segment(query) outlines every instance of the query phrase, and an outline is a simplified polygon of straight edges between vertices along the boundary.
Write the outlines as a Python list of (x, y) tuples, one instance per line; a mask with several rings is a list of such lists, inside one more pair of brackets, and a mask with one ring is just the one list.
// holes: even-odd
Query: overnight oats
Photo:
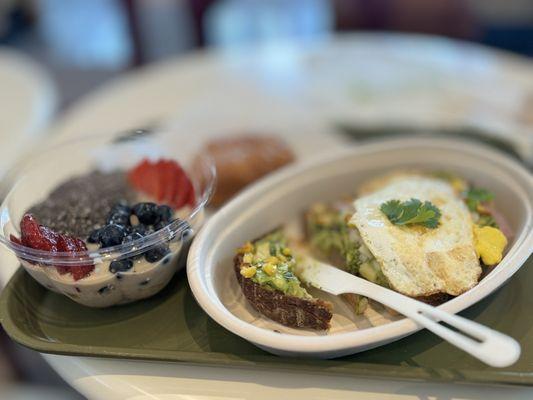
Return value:
[[(208, 160), (191, 173), (175, 159), (154, 146), (154, 138), (139, 140), (134, 143), (101, 143), (89, 151), (78, 143), (64, 146), (53, 152), (64, 157), (43, 157), (23, 173), (4, 199), (1, 210), (2, 242), (16, 254), (22, 265), (31, 276), (48, 289), (65, 295), (78, 303), (92, 307), (104, 307), (131, 302), (154, 295), (166, 286), (180, 265), (180, 252), (203, 222), (203, 211), (211, 192), (214, 181), (214, 171)], [(57, 167), (73, 160), (77, 162), (67, 169)], [(114, 154), (109, 163), (108, 154)]]

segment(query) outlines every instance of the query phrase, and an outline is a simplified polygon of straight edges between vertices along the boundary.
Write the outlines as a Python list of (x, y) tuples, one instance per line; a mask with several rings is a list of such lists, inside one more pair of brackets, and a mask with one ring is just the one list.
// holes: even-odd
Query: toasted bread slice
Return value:
[(250, 278), (245, 277), (240, 273), (243, 266), (243, 254), (237, 254), (234, 259), (234, 270), (238, 281), (245, 297), (256, 310), (267, 317), (283, 325), (295, 328), (304, 328), (318, 330), (326, 330), (330, 328), (330, 323), (332, 316), (332, 304), (326, 301), (320, 299), (309, 297), (300, 297), (284, 293), (283, 291), (273, 289), (255, 282)]
[[(307, 239), (310, 244), (312, 252), (318, 257), (324, 259), (331, 264), (349, 272), (353, 273), (378, 284), (384, 284), (384, 280), (381, 273), (378, 274), (379, 279), (374, 279), (361, 271), (353, 265), (347, 265), (346, 255), (342, 250), (346, 250), (341, 246), (344, 240), (353, 240), (347, 237), (347, 231), (357, 229), (354, 227), (349, 228), (345, 223), (347, 214), (353, 213), (353, 209), (349, 203), (341, 201), (336, 203), (324, 204), (316, 204), (305, 212), (304, 219), (305, 230)], [(367, 301), (363, 296), (352, 294), (343, 294), (342, 298), (353, 307), (356, 313), (363, 313), (366, 307)], [(454, 297), (446, 293), (439, 292), (423, 296), (417, 296), (416, 299), (435, 306), (443, 303)], [(379, 268), (376, 263), (372, 263), (373, 268)], [(365, 250), (365, 253), (372, 254)], [(328, 237), (328, 235), (333, 235), (333, 237)]]

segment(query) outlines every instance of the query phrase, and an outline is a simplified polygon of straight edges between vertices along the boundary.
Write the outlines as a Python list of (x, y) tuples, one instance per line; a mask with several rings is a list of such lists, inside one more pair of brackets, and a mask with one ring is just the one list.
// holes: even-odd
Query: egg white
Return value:
[[(481, 267), (474, 248), (473, 223), (468, 209), (449, 184), (442, 180), (417, 174), (406, 174), (365, 186), (372, 187), (373, 191), (354, 201), (355, 212), (350, 222), (357, 227), (364, 242), (379, 263), (392, 288), (399, 292), (412, 297), (423, 297), (441, 293), (445, 293), (456, 296), (477, 285), (481, 272)], [(417, 225), (400, 226), (392, 224), (379, 208), (382, 203), (394, 199), (404, 201), (413, 198), (431, 202), (439, 208), (442, 214), (437, 228), (432, 229)]]

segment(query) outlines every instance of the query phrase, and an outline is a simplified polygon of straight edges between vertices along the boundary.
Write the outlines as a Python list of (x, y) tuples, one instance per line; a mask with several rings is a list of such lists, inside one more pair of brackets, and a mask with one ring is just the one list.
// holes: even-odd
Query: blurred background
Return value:
[[(256, 59), (255, 48), (276, 48), (273, 53), (260, 53), (276, 80), (276, 95), (292, 98), (286, 93), (293, 88), (298, 95), (317, 96), (307, 87), (313, 79), (300, 82), (300, 70), (294, 68), (292, 53), (277, 44), (290, 43), (292, 48), (307, 48), (333, 41), (341, 35), (343, 43), (365, 44), (374, 56), (380, 51), (392, 53), (403, 45), (405, 60), (428, 60), (460, 77), (464, 62), (475, 59), (475, 67), (468, 72), (474, 76), (498, 76), (501, 82), (493, 87), (481, 80), (477, 84), (481, 91), (469, 89), (468, 117), (485, 123), (497, 113), (501, 117), (490, 121), (494, 130), (505, 130), (507, 126), (515, 126), (514, 132), (530, 132), (533, 124), (533, 78), (529, 57), (533, 56), (533, 0), (289, 0), (0, 0), (0, 148), (0, 175), (44, 132), (57, 130), (66, 133), (84, 119), (86, 131), (91, 127), (130, 128), (141, 122), (151, 124), (153, 115), (114, 123), (98, 105), (105, 93), (120, 89), (133, 106), (108, 113), (142, 114), (143, 102), (172, 102), (173, 96), (141, 89), (129, 91), (124, 88), (134, 73), (137, 84), (144, 78), (154, 80), (172, 70), (176, 75), (196, 70), (191, 63), (188, 69), (173, 67), (178, 60), (199, 60), (200, 54), (239, 54), (239, 60)], [(0, 331), (0, 399), (76, 399), (81, 397), (58, 377), (38, 354), (16, 345)], [(393, 85), (397, 93), (432, 77), (408, 68), (412, 75), (400, 85), (390, 79), (389, 72), (407, 66), (393, 63), (387, 69), (374, 71), (369, 60), (348, 59), (344, 68), (360, 71), (360, 82), (333, 83), (323, 78), (314, 90), (325, 95), (309, 105), (327, 104), (333, 111), (330, 89), (336, 85), (355, 87), (361, 105), (371, 97), (376, 105), (389, 100), (379, 96), (383, 85)], [(481, 50), (477, 47), (453, 47), (444, 37), (490, 46), (495, 52)], [(192, 92), (202, 90), (206, 98), (211, 97), (201, 84), (203, 76), (191, 76)], [(512, 63), (516, 77), (507, 81), (496, 73), (508, 67), (506, 63)], [(441, 83), (428, 90), (450, 96), (449, 85)], [(338, 106), (329, 116), (348, 116), (350, 107)], [(336, 75), (335, 61), (331, 59), (325, 75)], [(358, 119), (367, 125), (372, 112)], [(457, 105), (457, 97), (447, 97), (448, 104)], [(88, 109), (102, 112), (92, 120)], [(424, 39), (404, 34), (434, 35)], [(457, 82), (445, 81), (456, 85), (455, 96), (462, 89)], [(516, 56), (504, 54), (498, 50), (512, 51)], [(214, 96), (223, 96), (222, 85)], [(172, 119), (167, 106), (164, 117)], [(267, 78), (261, 87), (271, 85)], [(149, 69), (156, 62), (159, 70)], [(242, 79), (255, 73), (249, 70)], [(453, 108), (448, 112), (457, 115)]]
[(67, 107), (79, 97), (125, 71), (167, 58), (185, 54), (200, 47), (231, 47), (289, 39), (306, 42), (322, 40), (336, 32), (365, 31), (388, 31), (426, 33), (473, 41), (526, 55), (533, 56), (533, 3), (528, 0), (512, 0), (505, 3), (497, 0), (354, 0), (192, 0), (68, 0), (1, 0), (0, 5), (0, 44), (21, 51), (45, 67), (59, 89), (59, 110)]

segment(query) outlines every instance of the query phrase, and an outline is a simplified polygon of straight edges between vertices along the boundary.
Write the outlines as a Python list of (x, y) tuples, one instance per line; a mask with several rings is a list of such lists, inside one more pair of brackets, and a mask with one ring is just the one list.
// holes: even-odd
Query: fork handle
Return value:
[(368, 297), (397, 311), (416, 322), (420, 326), (424, 327), (445, 340), (491, 366), (496, 367), (505, 367), (511, 365), (518, 360), (521, 351), (519, 343), (511, 337), (470, 320), (424, 303), (367, 281), (362, 284), (357, 282), (357, 289), (353, 292)]

